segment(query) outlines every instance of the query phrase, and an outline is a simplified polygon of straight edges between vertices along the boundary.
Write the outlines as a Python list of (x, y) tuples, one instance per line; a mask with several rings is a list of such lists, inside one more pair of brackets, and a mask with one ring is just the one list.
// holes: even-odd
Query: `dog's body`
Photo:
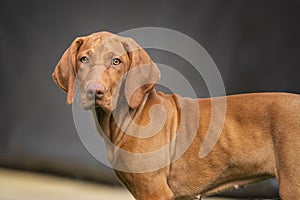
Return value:
[[(153, 199), (164, 199), (168, 200), (180, 198), (188, 199), (199, 195), (207, 195), (237, 185), (242, 185), (275, 176), (279, 182), (281, 199), (300, 199), (300, 95), (281, 93), (260, 93), (228, 96), (211, 99), (202, 99), (194, 100), (174, 95), (167, 95), (155, 91), (154, 87), (159, 77), (159, 71), (149, 57), (134, 41), (104, 32), (76, 39), (64, 55), (55, 70), (53, 76), (57, 84), (68, 93), (68, 104), (73, 102), (75, 80), (78, 72), (81, 84), (83, 107), (87, 109), (92, 108), (95, 115), (96, 122), (100, 124), (105, 138), (119, 148), (126, 151), (140, 154), (158, 151), (170, 143), (170, 141), (175, 141), (162, 157), (171, 162), (154, 170), (147, 169), (148, 166), (135, 166), (136, 162), (128, 156), (124, 156), (119, 150), (108, 151), (108, 157), (113, 166), (125, 165), (126, 170), (115, 169), (116, 173), (120, 180), (138, 200)], [(211, 122), (213, 101), (217, 107), (226, 99), (226, 111), (223, 129), (214, 147), (204, 158), (199, 158), (199, 151), (203, 144)], [(153, 122), (151, 117), (161, 119), (162, 113), (158, 116), (151, 114), (151, 110), (154, 105), (159, 105), (164, 108), (165, 116), (161, 129), (149, 128), (156, 133), (144, 138), (136, 125), (144, 127)], [(172, 160), (182, 141), (189, 137), (193, 139), (181, 155)], [(224, 111), (220, 105), (220, 110), (215, 113), (214, 123), (223, 125), (222, 118)], [(149, 68), (143, 68), (142, 73), (137, 66), (149, 64)], [(136, 87), (132, 82), (140, 82), (142, 87)], [(178, 137), (178, 129), (182, 130), (182, 135)], [(135, 133), (135, 135), (128, 134), (128, 130)], [(137, 68), (137, 72), (127, 73)], [(131, 94), (127, 99), (126, 92)], [(137, 79), (146, 79), (141, 82)], [(189, 135), (194, 132), (193, 138)], [(150, 165), (156, 162), (154, 159)], [(146, 170), (137, 171), (142, 168)]]

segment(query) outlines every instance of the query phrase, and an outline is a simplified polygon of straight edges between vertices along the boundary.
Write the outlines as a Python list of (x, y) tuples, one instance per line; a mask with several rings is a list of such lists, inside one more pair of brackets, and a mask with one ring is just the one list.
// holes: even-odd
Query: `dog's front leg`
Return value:
[(161, 189), (156, 191), (150, 192), (146, 192), (140, 191), (139, 194), (134, 194), (134, 197), (138, 200), (175, 200), (175, 198), (173, 192), (168, 188), (162, 189), (164, 188), (159, 188)]
[(175, 198), (174, 194), (169, 187), (166, 182), (158, 182), (154, 180), (151, 184), (150, 182), (149, 185), (141, 186), (142, 185), (137, 186), (137, 185), (133, 188), (130, 189), (134, 197), (138, 200), (175, 200)]
[(137, 200), (175, 200), (175, 196), (174, 194), (168, 185), (166, 176), (160, 171), (153, 172), (147, 173), (128, 173), (116, 171), (116, 173), (120, 181), (131, 193)]
[(129, 189), (133, 196), (138, 200), (175, 200), (174, 194), (173, 193), (167, 185), (157, 183), (159, 184), (155, 184), (156, 187), (154, 189), (152, 184), (150, 187), (150, 188), (146, 186), (146, 187), (138, 187), (131, 188)]

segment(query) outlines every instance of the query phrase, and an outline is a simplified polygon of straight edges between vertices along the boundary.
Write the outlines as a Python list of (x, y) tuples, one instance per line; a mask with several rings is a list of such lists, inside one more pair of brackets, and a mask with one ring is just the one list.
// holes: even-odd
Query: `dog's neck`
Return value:
[(154, 96), (156, 92), (154, 89), (153, 89), (144, 96), (143, 100), (140, 105), (136, 108), (133, 109), (129, 107), (129, 106), (125, 98), (120, 98), (116, 107), (113, 111), (105, 111), (102, 109), (98, 107), (94, 109), (93, 114), (94, 112), (94, 117), (96, 121), (96, 124), (100, 124), (100, 127), (98, 127), (98, 132), (107, 139), (111, 142), (116, 145), (119, 145), (122, 141), (122, 139), (131, 125), (134, 123), (133, 119), (143, 109), (149, 97), (150, 96)]

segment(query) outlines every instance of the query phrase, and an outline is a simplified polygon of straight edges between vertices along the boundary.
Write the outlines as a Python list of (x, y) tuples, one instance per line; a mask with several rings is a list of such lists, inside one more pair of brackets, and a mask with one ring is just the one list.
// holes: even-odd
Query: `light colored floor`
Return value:
[[(99, 184), (82, 181), (54, 176), (34, 173), (14, 170), (0, 168), (0, 200), (135, 200), (127, 190), (117, 187), (111, 187)], [(212, 197), (208, 199), (213, 200)]]

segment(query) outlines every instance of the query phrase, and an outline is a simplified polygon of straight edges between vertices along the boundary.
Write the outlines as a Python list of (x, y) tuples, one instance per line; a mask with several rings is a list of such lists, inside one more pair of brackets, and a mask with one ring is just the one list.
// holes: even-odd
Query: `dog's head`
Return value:
[(160, 73), (157, 67), (146, 52), (132, 39), (118, 36), (114, 34), (106, 32), (100, 32), (84, 37), (80, 37), (74, 40), (70, 47), (66, 50), (56, 67), (52, 75), (57, 85), (67, 93), (67, 103), (70, 104), (73, 102), (75, 94), (77, 78), (79, 77), (82, 96), (82, 105), (84, 109), (89, 109), (94, 106), (99, 107), (105, 111), (113, 111), (117, 105), (120, 98), (127, 100), (128, 104), (131, 108), (137, 108), (140, 104), (147, 93), (152, 90), (159, 79)]

